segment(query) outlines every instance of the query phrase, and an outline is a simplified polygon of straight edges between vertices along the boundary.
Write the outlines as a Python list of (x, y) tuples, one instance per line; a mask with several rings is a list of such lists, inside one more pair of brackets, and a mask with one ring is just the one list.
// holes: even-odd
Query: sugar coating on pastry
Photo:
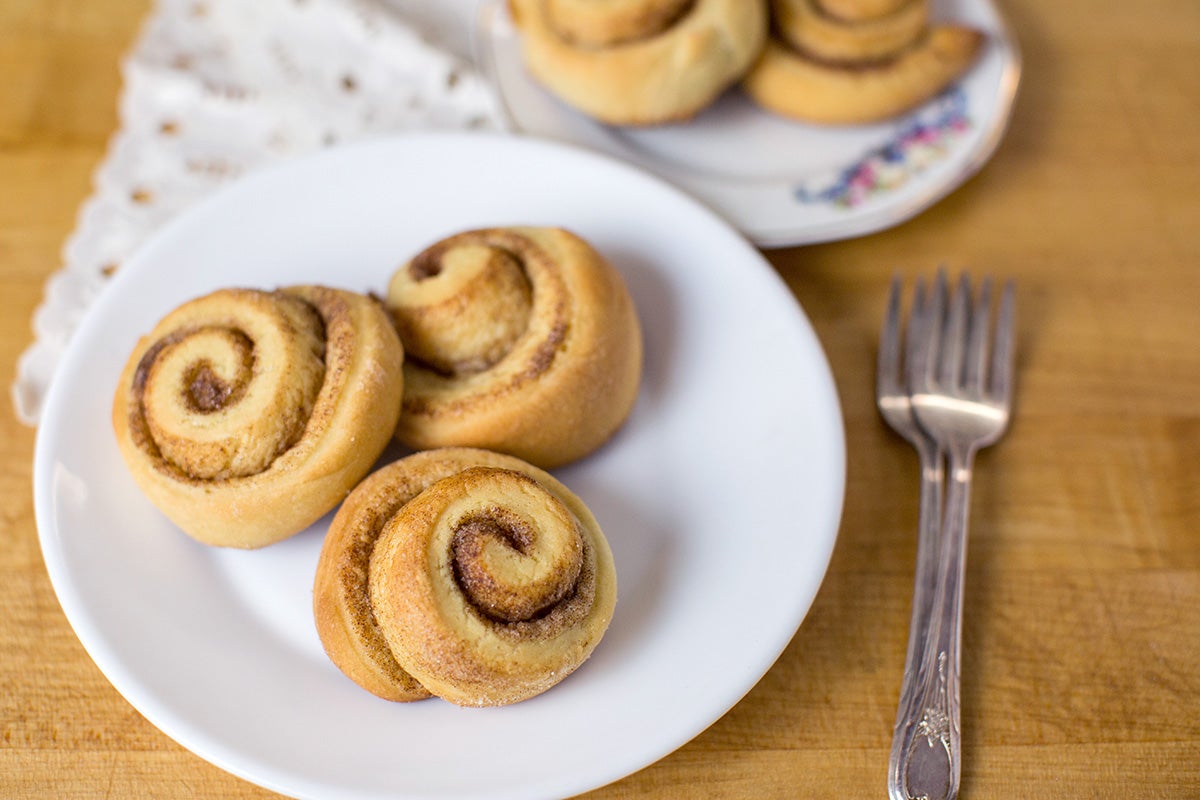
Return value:
[(318, 286), (298, 286), (276, 290), (222, 289), (180, 305), (137, 342), (125, 365), (114, 396), (112, 419), (118, 447), (137, 485), (170, 520), (195, 539), (211, 545), (250, 548), (265, 546), (299, 532), (333, 508), (371, 467), (386, 446), (395, 427), (403, 385), (403, 348), (381, 304), (358, 293)]
[(328, 657), (351, 679), (378, 696), (397, 701), (418, 700), (433, 694), (460, 705), (486, 706), (512, 704), (544, 692), (570, 674), (590, 656), (611, 621), (616, 599), (616, 579), (610, 548), (593, 515), (578, 497), (548, 474), (514, 457), (468, 447), (422, 451), (379, 469), (355, 489), (335, 517), (319, 558), (314, 587), (314, 617)]
[(524, 64), (532, 77), (565, 103), (602, 122), (620, 125), (651, 125), (688, 119), (707, 106), (746, 72), (761, 50), (767, 34), (768, 18), (765, 0), (510, 0), (509, 6), (520, 33)]
[(467, 445), (509, 453), (546, 469), (587, 456), (613, 435), (632, 411), (640, 381), (643, 349), (640, 326), (630, 294), (620, 273), (584, 239), (558, 228), (513, 227), (467, 231), (436, 242), (399, 269), (390, 280), (386, 301), (406, 349), (404, 401), (395, 436), (413, 450)]

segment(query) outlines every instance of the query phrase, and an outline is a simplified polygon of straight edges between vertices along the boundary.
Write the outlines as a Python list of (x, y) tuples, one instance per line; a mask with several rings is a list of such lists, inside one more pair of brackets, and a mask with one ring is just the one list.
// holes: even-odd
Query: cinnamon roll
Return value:
[[(926, 0), (904, 0), (896, 3), (830, 4), (830, 0), (772, 0), (777, 35), (768, 42), (758, 62), (741, 83), (748, 95), (766, 110), (798, 120), (826, 124), (857, 124), (877, 122), (899, 115), (927, 101), (967, 71), (982, 50), (985, 36), (972, 28), (948, 24), (928, 25)], [(844, 14), (853, 7), (860, 11), (848, 18), (830, 10), (835, 7)]]
[(387, 444), (395, 427), (402, 390), (402, 347), (384, 309), (372, 299), (352, 292), (317, 286), (298, 286), (270, 292), (250, 289), (223, 289), (188, 302), (173, 310), (137, 343), (122, 373), (113, 403), (113, 424), (119, 449), (139, 487), (170, 520), (195, 539), (211, 545), (250, 548), (265, 546), (300, 531), (331, 510), (368, 471)]
[(793, 49), (824, 62), (850, 65), (880, 61), (894, 57), (917, 41), (924, 31), (928, 20), (928, 0), (907, 0), (889, 12), (876, 17), (847, 20), (830, 14), (823, 4), (824, 0), (772, 0), (772, 11), (776, 31)]
[(616, 580), (610, 548), (593, 515), (579, 498), (550, 475), (514, 457), (478, 449), (450, 448), (420, 452), (376, 470), (351, 493), (333, 520), (319, 558), (314, 587), (314, 617), (321, 640), (332, 662), (355, 682), (380, 697), (396, 701), (418, 700), (433, 694), (460, 705), (483, 706), (514, 703), (544, 692), (586, 661), (607, 628), (615, 608)]
[(548, 228), (498, 228), (465, 232), (437, 242), (399, 269), (391, 279), (386, 301), (406, 349), (404, 405), (396, 431), (397, 439), (414, 449), (467, 445), (510, 453), (545, 469), (561, 465), (590, 453), (611, 436), (626, 419), (634, 404), (641, 375), (642, 337), (632, 301), (620, 274), (584, 240), (564, 230)]
[(530, 74), (556, 96), (576, 109), (603, 122), (621, 125), (648, 125), (689, 119), (745, 73), (761, 50), (766, 37), (768, 19), (765, 0), (510, 0), (509, 6), (521, 36), (524, 61)]

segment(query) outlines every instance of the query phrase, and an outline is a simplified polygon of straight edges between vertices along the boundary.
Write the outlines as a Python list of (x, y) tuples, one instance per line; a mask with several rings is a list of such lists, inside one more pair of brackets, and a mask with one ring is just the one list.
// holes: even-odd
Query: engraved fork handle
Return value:
[(891, 800), (953, 800), (957, 797), (961, 772), (959, 679), (963, 589), (970, 494), (972, 453), (956, 452), (950, 452), (939, 552), (937, 583), (930, 609), (929, 626), (917, 650), (915, 675), (905, 675), (905, 684), (912, 680), (912, 690), (906, 703), (903, 692), (893, 740), (888, 776), (888, 789)]

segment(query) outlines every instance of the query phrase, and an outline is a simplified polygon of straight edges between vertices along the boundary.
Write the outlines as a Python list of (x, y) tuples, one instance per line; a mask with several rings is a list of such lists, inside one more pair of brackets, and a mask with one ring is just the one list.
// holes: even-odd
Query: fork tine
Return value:
[(1010, 404), (1012, 395), (1015, 352), (1015, 285), (1011, 280), (1006, 282), (1001, 297), (995, 330), (990, 381), (990, 393), (992, 397), (1006, 405)]
[(909, 372), (906, 376), (911, 388), (912, 379), (911, 375), (914, 368), (924, 369), (923, 365), (927, 356), (927, 333), (924, 326), (926, 300), (925, 285), (922, 279), (918, 278), (914, 286), (913, 299), (907, 325), (907, 334), (905, 342), (905, 357)]
[(989, 337), (991, 302), (991, 288), (992, 282), (990, 276), (985, 276), (981, 283), (980, 291), (970, 316), (969, 329), (969, 339), (966, 353), (965, 376), (965, 386), (973, 392), (980, 393), (984, 390), (985, 375), (987, 371), (987, 356)]
[[(960, 277), (954, 292), (950, 300), (942, 330), (937, 372), (939, 384), (944, 388), (954, 388), (961, 385), (963, 372), (964, 345), (965, 334), (967, 330), (970, 287), (968, 275), (964, 272)], [(944, 273), (939, 275), (939, 282), (944, 289)]]
[(901, 334), (900, 325), (901, 280), (899, 275), (895, 275), (891, 283), (887, 308), (878, 351), (877, 374), (877, 387), (884, 391), (899, 391), (898, 382)]
[(933, 329), (931, 318), (933, 314), (933, 287), (927, 294), (924, 279), (918, 278), (914, 287), (912, 306), (909, 317), (906, 346), (906, 375), (909, 392), (923, 391), (927, 390), (931, 380), (932, 351), (935, 345), (931, 340)]
[(922, 290), (922, 285), (918, 284), (921, 302), (918, 310), (913, 312), (911, 327), (917, 329), (919, 338), (914, 343), (912, 366), (909, 373), (910, 385), (910, 392), (931, 392), (936, 384), (937, 355), (939, 350), (947, 291), (945, 269), (941, 268), (927, 295)]

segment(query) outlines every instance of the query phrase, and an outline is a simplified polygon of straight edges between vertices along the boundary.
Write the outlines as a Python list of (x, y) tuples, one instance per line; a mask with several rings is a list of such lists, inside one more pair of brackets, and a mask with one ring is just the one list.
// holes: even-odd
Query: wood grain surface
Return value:
[[(885, 232), (833, 244), (767, 252), (813, 322), (831, 361), (844, 409), (849, 457), (845, 513), (828, 576), (803, 627), (765, 678), (727, 715), (673, 755), (592, 795), (597, 798), (884, 798), (886, 765), (905, 647), (913, 564), (918, 479), (914, 452), (883, 425), (873, 406), (875, 346), (889, 278), (931, 274), (938, 264), (1016, 278), (1020, 308), (1018, 411), (1008, 437), (979, 458), (967, 575), (963, 668), (964, 798), (1200, 798), (1200, 272), (1200, 5), (1192, 0), (1148, 0), (1140, 3), (1010, 0), (1002, 4), (1026, 56), (1024, 78), (1010, 129), (996, 156), (977, 177), (920, 217)], [(4, 798), (256, 798), (273, 796), (182, 749), (144, 720), (105, 680), (80, 645), (58, 606), (39, 551), (32, 508), (31, 467), (35, 433), (5, 408), (0, 415), (0, 792)], [(145, 0), (0, 0), (0, 374), (10, 383), (18, 356), (31, 340), (30, 320), (116, 123), (120, 61), (149, 5)]]

